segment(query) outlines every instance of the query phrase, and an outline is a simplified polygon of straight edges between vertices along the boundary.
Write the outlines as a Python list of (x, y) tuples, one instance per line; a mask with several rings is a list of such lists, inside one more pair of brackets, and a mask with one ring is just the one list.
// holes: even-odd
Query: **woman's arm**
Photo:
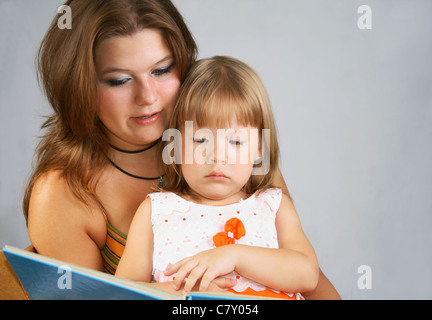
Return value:
[(100, 247), (104, 242), (106, 235), (106, 223), (101, 213), (92, 210), (91, 206), (87, 207), (74, 196), (67, 184), (58, 171), (51, 171), (40, 177), (36, 182), (31, 195), (28, 222), (28, 230), (30, 239), (38, 253), (64, 261), (97, 270), (102, 270), (102, 260), (100, 252)]
[[(337, 300), (342, 299), (336, 289), (324, 274), (320, 268), (318, 286), (313, 291), (301, 294), (307, 299), (310, 300)], [(274, 182), (275, 186), (282, 189), (283, 193), (290, 197), (292, 202), (287, 186), (279, 169), (279, 171)]]
[(317, 287), (313, 291), (309, 292), (303, 293), (302, 294), (306, 300), (341, 300), (341, 298), (339, 294), (336, 289), (323, 273), (321, 269), (319, 271), (319, 278)]

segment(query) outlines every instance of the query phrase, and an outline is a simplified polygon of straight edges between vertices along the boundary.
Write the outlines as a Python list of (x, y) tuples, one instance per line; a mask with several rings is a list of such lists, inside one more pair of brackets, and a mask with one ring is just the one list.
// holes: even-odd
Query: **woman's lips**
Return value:
[(150, 125), (158, 121), (161, 116), (161, 112), (157, 112), (149, 115), (143, 115), (136, 117), (131, 118), (138, 124), (143, 126)]

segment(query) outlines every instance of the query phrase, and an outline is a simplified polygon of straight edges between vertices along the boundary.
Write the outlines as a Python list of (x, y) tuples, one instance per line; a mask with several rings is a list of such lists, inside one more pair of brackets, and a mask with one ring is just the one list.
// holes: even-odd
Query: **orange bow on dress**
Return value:
[(216, 247), (218, 247), (235, 243), (235, 240), (237, 240), (244, 236), (246, 232), (243, 224), (241, 220), (237, 218), (232, 218), (226, 222), (225, 227), (225, 232), (221, 232), (216, 234), (213, 238), (214, 243)]

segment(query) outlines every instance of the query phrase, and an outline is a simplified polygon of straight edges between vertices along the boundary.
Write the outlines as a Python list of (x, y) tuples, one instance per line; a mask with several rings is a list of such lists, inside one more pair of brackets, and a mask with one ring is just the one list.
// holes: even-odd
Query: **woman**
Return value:
[[(46, 132), (37, 149), (37, 163), (28, 185), (23, 203), (30, 238), (36, 250), (41, 254), (94, 269), (114, 273), (122, 253), (131, 221), (140, 203), (162, 180), (162, 168), (156, 161), (157, 144), (165, 129), (180, 85), (187, 71), (196, 58), (196, 45), (181, 16), (169, 0), (99, 0), (89, 1), (71, 0), (65, 3), (72, 8), (73, 29), (60, 30), (55, 19), (43, 40), (38, 57), (40, 77), (54, 113), (43, 125)], [(305, 298), (339, 298), (337, 292), (321, 272), (317, 290)], [(276, 184), (288, 192), (280, 172)]]

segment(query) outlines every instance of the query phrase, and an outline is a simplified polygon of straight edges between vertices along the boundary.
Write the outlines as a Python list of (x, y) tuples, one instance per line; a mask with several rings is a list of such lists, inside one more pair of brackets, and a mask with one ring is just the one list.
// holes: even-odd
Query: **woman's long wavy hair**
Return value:
[(170, 0), (70, 0), (64, 3), (72, 9), (72, 29), (59, 29), (57, 22), (58, 17), (55, 17), (42, 42), (37, 55), (38, 79), (42, 85), (47, 98), (54, 111), (41, 126), (44, 131), (35, 153), (35, 164), (27, 186), (23, 200), (23, 210), (25, 218), (28, 219), (30, 197), (35, 183), (41, 175), (52, 170), (59, 170), (76, 197), (86, 204), (93, 197), (87, 185), (108, 163), (105, 154), (109, 146), (104, 128), (97, 115), (98, 100), (97, 79), (94, 60), (95, 49), (103, 41), (111, 37), (132, 35), (145, 28), (155, 28), (161, 30), (170, 49), (182, 80), (196, 58), (197, 46), (181, 15)]

